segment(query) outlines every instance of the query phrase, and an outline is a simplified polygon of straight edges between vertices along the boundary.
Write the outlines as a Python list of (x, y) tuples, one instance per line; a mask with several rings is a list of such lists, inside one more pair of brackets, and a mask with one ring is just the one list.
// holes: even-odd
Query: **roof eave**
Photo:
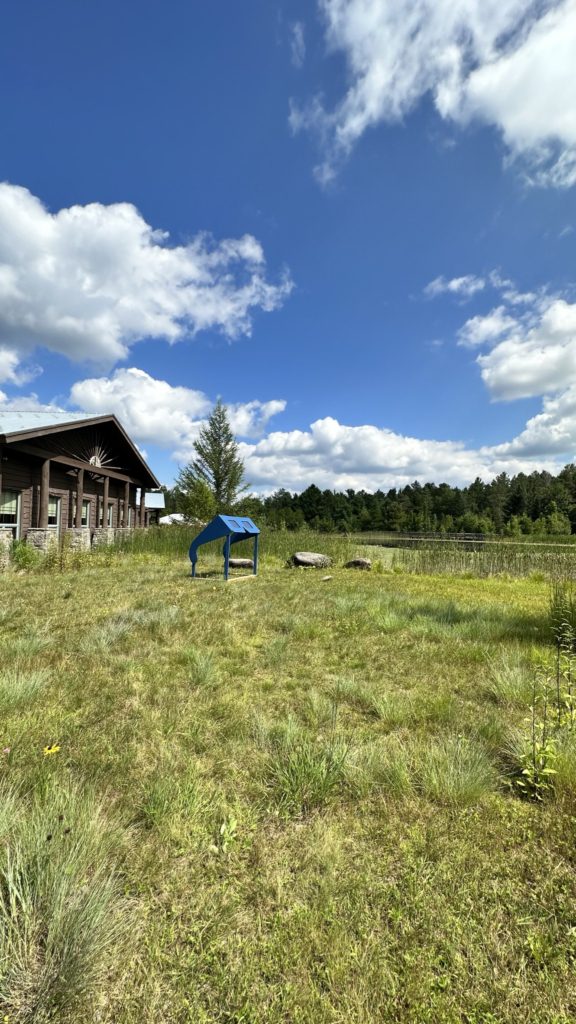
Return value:
[(116, 416), (112, 414), (72, 421), (41, 428), (33, 428), (0, 435), (0, 443), (8, 445), (20, 441), (30, 440), (35, 437), (40, 437), (48, 434), (59, 433), (79, 427), (91, 426), (107, 422), (113, 422), (129, 445), (145, 472), (152, 487), (160, 488), (161, 484), (145, 461), (132, 440)]

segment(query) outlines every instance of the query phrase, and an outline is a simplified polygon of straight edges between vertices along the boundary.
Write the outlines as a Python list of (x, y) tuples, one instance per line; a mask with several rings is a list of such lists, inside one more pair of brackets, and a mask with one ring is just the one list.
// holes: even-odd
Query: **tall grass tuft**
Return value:
[(189, 674), (189, 680), (192, 685), (197, 687), (206, 688), (217, 685), (220, 677), (218, 667), (213, 655), (210, 651), (204, 651), (194, 647), (190, 647), (185, 653), (186, 662)]
[(140, 816), (148, 828), (154, 828), (168, 836), (185, 834), (190, 836), (202, 827), (213, 801), (211, 795), (203, 790), (193, 772), (179, 773), (159, 773), (147, 781), (142, 796)]
[(80, 639), (79, 648), (83, 653), (90, 654), (93, 650), (103, 654), (114, 648), (126, 637), (137, 629), (141, 629), (151, 636), (162, 636), (177, 623), (180, 612), (176, 606), (167, 605), (159, 607), (127, 609), (108, 617), (93, 627), (91, 631)]
[(135, 529), (126, 533), (126, 535), (118, 534), (115, 541), (114, 547), (119, 550), (136, 554), (147, 554), (164, 556), (170, 558), (187, 557), (191, 542), (200, 530), (192, 526), (175, 525), (151, 527), (146, 530)]
[(329, 800), (346, 782), (349, 749), (337, 736), (335, 731), (337, 704), (333, 702), (331, 708), (331, 718), (326, 737), (319, 735), (314, 741), (292, 717), (279, 725), (268, 726), (257, 718), (255, 722), (255, 737), (259, 746), (266, 750), (267, 758), (264, 774), (264, 782), (280, 812), (288, 816), (303, 815), (326, 804)]
[(510, 651), (502, 651), (500, 656), (491, 660), (488, 666), (488, 677), (485, 682), (484, 689), (488, 697), (495, 703), (503, 706), (528, 708), (531, 700), (533, 687), (531, 670), (518, 649)]
[(323, 806), (344, 782), (346, 777), (345, 768), (348, 751), (346, 747), (338, 741), (327, 745), (316, 743), (304, 737), (298, 743), (293, 742), (282, 745), (271, 756), (268, 767), (266, 777), (279, 809), (288, 815), (309, 813), (313, 809)]
[(495, 769), (484, 748), (474, 740), (467, 740), (462, 737), (449, 735), (438, 739), (430, 741), (414, 751), (414, 773), (416, 788), (425, 796), (439, 803), (455, 806), (463, 806), (475, 803), (493, 789), (497, 780)]
[(0, 711), (6, 713), (32, 702), (37, 695), (45, 688), (50, 679), (50, 673), (46, 670), (25, 670), (18, 668), (0, 670)]
[(93, 798), (77, 789), (52, 789), (28, 799), (4, 786), (0, 791), (0, 1005), (11, 1024), (44, 1024), (49, 1021), (74, 1022), (89, 1010), (95, 989), (104, 984), (127, 934), (130, 919), (128, 903), (121, 893), (116, 862), (125, 839), (119, 827), (111, 822)]
[(385, 795), (395, 797), (405, 796), (413, 791), (412, 762), (412, 754), (409, 745), (394, 734), (384, 739), (368, 745), (358, 750), (349, 768), (349, 780), (362, 796), (374, 787)]
[(372, 784), (391, 796), (404, 796), (417, 792), (436, 803), (451, 806), (466, 806), (477, 802), (496, 785), (497, 777), (496, 771), (485, 749), (475, 740), (467, 740), (461, 737), (449, 735), (441, 738), (424, 740), (414, 737), (406, 740), (393, 736), (370, 746), (362, 752), (359, 768), (367, 786)]
[(28, 622), (22, 627), (17, 636), (9, 638), (3, 649), (15, 657), (25, 659), (34, 657), (52, 646), (54, 638), (50, 620), (46, 620), (41, 625), (36, 622)]

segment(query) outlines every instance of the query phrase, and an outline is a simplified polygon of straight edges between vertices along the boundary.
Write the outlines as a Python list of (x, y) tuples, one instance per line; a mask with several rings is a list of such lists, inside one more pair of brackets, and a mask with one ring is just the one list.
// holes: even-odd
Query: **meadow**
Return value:
[[(544, 573), (484, 575), (416, 572), (370, 549), (377, 562), (371, 573), (344, 570), (344, 559), (367, 551), (353, 539), (264, 534), (260, 576), (226, 584), (217, 579), (189, 580), (185, 531), (172, 531), (88, 556), (65, 552), (0, 576), (0, 1019), (11, 1024), (143, 1024), (363, 1024), (367, 1022), (458, 1024), (568, 1024), (576, 1015), (576, 743), (573, 727), (574, 607), (570, 583), (553, 583)], [(328, 572), (285, 568), (287, 554), (302, 548), (327, 551), (336, 561)]]

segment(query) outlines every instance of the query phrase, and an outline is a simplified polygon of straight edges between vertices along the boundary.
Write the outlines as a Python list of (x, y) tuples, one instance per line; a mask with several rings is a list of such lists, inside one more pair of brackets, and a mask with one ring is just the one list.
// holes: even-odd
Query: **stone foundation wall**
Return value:
[(64, 535), (71, 550), (78, 550), (82, 551), (86, 550), (90, 550), (91, 544), (91, 540), (90, 529), (86, 527), (76, 528), (68, 529)]
[(115, 529), (110, 527), (101, 527), (94, 530), (92, 541), (93, 547), (112, 544), (114, 541)]
[[(73, 528), (65, 530), (60, 539), (55, 530), (29, 529), (26, 535), (26, 543), (38, 551), (45, 553), (61, 539), (70, 550), (79, 551), (88, 551), (93, 547), (112, 544), (116, 540), (127, 538), (134, 532), (134, 528), (123, 528), (101, 527), (94, 530), (92, 535), (89, 527)], [(9, 553), (12, 543), (12, 536), (11, 531), (0, 530), (0, 571), (8, 567), (9, 561)]]
[(50, 548), (58, 543), (58, 538), (56, 530), (52, 529), (44, 529), (34, 528), (27, 531), (26, 543), (37, 550), (46, 553)]
[(10, 555), (9, 555), (13, 539), (11, 531), (0, 529), (0, 573), (8, 568), (10, 559)]

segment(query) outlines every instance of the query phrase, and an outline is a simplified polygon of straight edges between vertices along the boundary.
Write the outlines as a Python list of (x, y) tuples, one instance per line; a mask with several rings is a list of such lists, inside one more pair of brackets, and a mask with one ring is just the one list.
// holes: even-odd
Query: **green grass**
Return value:
[(0, 712), (5, 713), (32, 702), (35, 698), (49, 682), (51, 676), (45, 669), (26, 671), (16, 667), (0, 671)]
[(548, 579), (573, 578), (576, 566), (576, 551), (570, 543), (570, 537), (560, 540), (549, 539), (534, 543), (531, 538), (519, 542), (502, 539), (477, 543), (464, 543), (456, 541), (417, 541), (394, 552), (393, 565), (399, 571), (412, 573), (462, 575), (481, 578), (501, 574), (521, 577), (536, 574)]
[[(146, 549), (101, 552), (3, 576), (0, 621), (0, 1012), (12, 1024), (142, 1024), (364, 1024), (368, 1022), (464, 1024), (569, 1024), (576, 1012), (575, 863), (576, 745), (570, 731), (559, 744), (554, 787), (540, 804), (520, 797), (511, 777), (512, 753), (526, 733), (535, 667), (554, 654), (549, 617), (550, 586), (540, 578), (470, 578), (387, 572), (353, 573), (340, 564), (362, 550), (345, 539), (279, 534), (264, 539), (261, 574), (250, 582), (190, 581), (186, 554)], [(285, 569), (286, 557), (299, 548), (325, 551), (336, 559), (331, 573)]]
[(129, 833), (112, 824), (90, 793), (52, 779), (35, 794), (25, 794), (5, 784), (0, 788), (2, 854), (0, 858), (0, 1004), (9, 1022), (78, 1020), (98, 990), (106, 984), (112, 956), (127, 955), (131, 908), (123, 896), (116, 865), (120, 860), (122, 847), (129, 843)]

